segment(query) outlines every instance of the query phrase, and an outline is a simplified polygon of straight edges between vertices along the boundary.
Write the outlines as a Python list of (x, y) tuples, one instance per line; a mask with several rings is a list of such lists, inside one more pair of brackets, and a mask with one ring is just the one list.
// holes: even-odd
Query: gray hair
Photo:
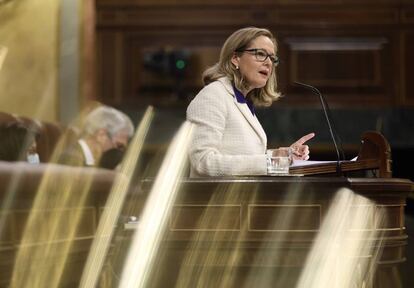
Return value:
[(86, 116), (82, 130), (82, 134), (87, 135), (92, 135), (100, 129), (105, 129), (111, 137), (112, 137), (119, 133), (120, 131), (125, 130), (131, 138), (134, 132), (134, 127), (130, 118), (124, 113), (118, 110), (111, 107), (105, 106), (99, 106), (93, 110)]

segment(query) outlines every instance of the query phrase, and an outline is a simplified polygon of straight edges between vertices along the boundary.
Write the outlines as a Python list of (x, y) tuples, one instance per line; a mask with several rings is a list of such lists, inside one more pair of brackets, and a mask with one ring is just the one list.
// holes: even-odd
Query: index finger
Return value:
[(297, 144), (301, 145), (303, 144), (314, 137), (315, 135), (315, 133), (311, 132), (313, 133), (310, 133), (302, 137), (294, 143)]

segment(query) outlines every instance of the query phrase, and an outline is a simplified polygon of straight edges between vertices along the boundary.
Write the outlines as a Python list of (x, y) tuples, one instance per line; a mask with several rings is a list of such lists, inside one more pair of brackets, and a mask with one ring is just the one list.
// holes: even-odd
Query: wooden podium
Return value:
[[(179, 195), (174, 204), (167, 231), (159, 251), (156, 270), (151, 281), (154, 287), (181, 287), (181, 282), (188, 283), (190, 287), (196, 287), (201, 279), (206, 279), (200, 287), (251, 287), (252, 279), (248, 280), (247, 275), (255, 275), (252, 280), (260, 282), (260, 277), (270, 277), (269, 283), (258, 287), (295, 287), (306, 259), (338, 189), (345, 187), (373, 201), (373, 206), (367, 208), (372, 225), (363, 229), (378, 231), (381, 236), (374, 240), (375, 245), (381, 245), (381, 255), (376, 262), (377, 266), (376, 270), (364, 280), (363, 287), (399, 287), (399, 265), (405, 261), (404, 252), (407, 241), (404, 224), (404, 208), (407, 194), (413, 190), (413, 184), (410, 180), (385, 178), (304, 177), (241, 177), (239, 178), (203, 179), (190, 179), (182, 181)], [(385, 211), (387, 221), (380, 223), (376, 217), (379, 210)], [(232, 279), (225, 286), (221, 286), (223, 277)], [(370, 255), (348, 255), (352, 257), (370, 257)], [(147, 189), (151, 182), (144, 182), (143, 189)], [(359, 227), (350, 227), (350, 236), (353, 229)]]
[[(378, 232), (369, 244), (379, 248), (378, 258), (375, 258), (375, 268), (363, 275), (355, 276), (353, 287), (400, 287), (399, 265), (405, 261), (404, 249), (407, 244), (404, 223), (404, 208), (407, 194), (413, 190), (413, 183), (408, 180), (391, 178), (389, 145), (381, 135), (371, 132), (363, 134), (363, 142), (358, 161), (340, 163), (342, 171), (377, 170), (379, 178), (328, 177), (324, 175), (336, 174), (336, 163), (298, 168), (291, 172), (308, 175), (316, 174), (324, 177), (278, 176), (185, 179), (179, 182), (180, 191), (173, 205), (167, 229), (157, 256), (156, 267), (151, 275), (150, 287), (295, 287), (301, 274), (307, 258), (329, 210), (335, 201), (335, 196), (341, 188), (347, 188), (373, 202), (352, 208), (366, 209), (366, 215), (369, 225), (362, 228), (355, 224), (351, 225), (347, 237), (354, 237), (356, 231)], [(142, 181), (141, 191), (148, 192), (152, 184), (152, 180)], [(374, 255), (346, 255), (362, 261)], [(379, 211), (383, 211), (386, 221), (379, 221)], [(345, 259), (337, 259), (338, 263)], [(339, 287), (332, 283), (331, 287)]]
[(313, 175), (338, 173), (338, 169), (344, 173), (358, 171), (366, 171), (368, 170), (377, 171), (378, 177), (384, 178), (388, 178), (392, 177), (391, 162), (391, 149), (388, 142), (383, 135), (373, 131), (368, 131), (363, 134), (361, 138), (361, 147), (356, 161), (343, 161), (318, 164), (291, 168), (290, 173), (294, 174)]

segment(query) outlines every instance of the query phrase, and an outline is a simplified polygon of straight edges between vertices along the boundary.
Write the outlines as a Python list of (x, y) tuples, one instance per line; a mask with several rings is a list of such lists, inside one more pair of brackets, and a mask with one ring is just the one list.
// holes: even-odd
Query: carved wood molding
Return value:
[[(163, 0), (154, 2), (149, 0), (96, 0), (97, 59), (98, 95), (106, 103), (112, 105), (141, 105), (181, 106), (201, 88), (200, 75), (205, 68), (213, 64), (224, 40), (236, 29), (247, 26), (267, 27), (275, 33), (279, 43), (279, 53), (283, 62), (278, 68), (279, 89), (285, 94), (301, 94), (291, 84), (294, 80), (305, 81), (324, 89), (324, 93), (331, 97), (333, 106), (362, 104), (371, 106), (398, 105), (413, 105), (414, 86), (408, 79), (412, 73), (411, 54), (413, 43), (410, 37), (414, 30), (414, 0), (259, 0), (253, 4), (247, 1), (231, 0), (212, 0), (207, 2), (199, 0)], [(192, 54), (188, 72), (182, 84), (187, 97), (176, 97), (172, 83), (176, 79), (167, 79), (144, 69), (143, 58), (148, 51), (160, 50), (166, 47), (188, 49)], [(286, 102), (291, 104), (295, 101), (302, 104), (310, 102), (304, 97), (292, 97)]]
[(123, 9), (126, 7), (112, 7), (108, 9), (105, 7), (98, 7), (97, 12), (97, 23), (98, 27), (121, 27), (129, 26), (152, 27), (177, 27), (181, 26), (196, 27), (214, 27), (226, 25), (234, 26), (245, 25), (265, 26), (282, 25), (296, 26), (310, 25), (314, 27), (339, 26), (371, 25), (375, 26), (384, 25), (395, 25), (399, 23), (400, 19), (400, 12), (398, 8), (387, 9), (381, 8), (364, 7), (356, 9), (352, 7), (339, 8), (325, 7), (318, 9), (311, 9), (299, 7), (293, 8), (283, 8), (275, 6), (235, 7), (214, 7), (201, 5), (198, 7), (179, 7), (175, 6), (145, 7)]

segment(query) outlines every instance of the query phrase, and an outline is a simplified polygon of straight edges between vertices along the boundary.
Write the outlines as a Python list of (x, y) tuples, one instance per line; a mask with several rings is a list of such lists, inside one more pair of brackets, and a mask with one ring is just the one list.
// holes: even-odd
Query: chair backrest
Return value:
[(38, 133), (37, 141), (36, 142), (37, 146), (37, 150), (41, 162), (48, 162), (53, 152), (55, 147), (63, 133), (64, 129), (60, 124), (37, 120), (28, 117), (15, 115), (10, 113), (0, 111), (0, 125), (6, 125), (14, 123), (21, 123), (25, 126), (34, 130)]
[(38, 147), (38, 151), (41, 162), (49, 162), (55, 148), (61, 137), (64, 132), (64, 128), (57, 124), (49, 122), (42, 122), (41, 124), (39, 136), (37, 143)]
[(13, 122), (17, 121), (16, 117), (13, 115), (9, 113), (0, 111), (0, 125), (6, 125)]

